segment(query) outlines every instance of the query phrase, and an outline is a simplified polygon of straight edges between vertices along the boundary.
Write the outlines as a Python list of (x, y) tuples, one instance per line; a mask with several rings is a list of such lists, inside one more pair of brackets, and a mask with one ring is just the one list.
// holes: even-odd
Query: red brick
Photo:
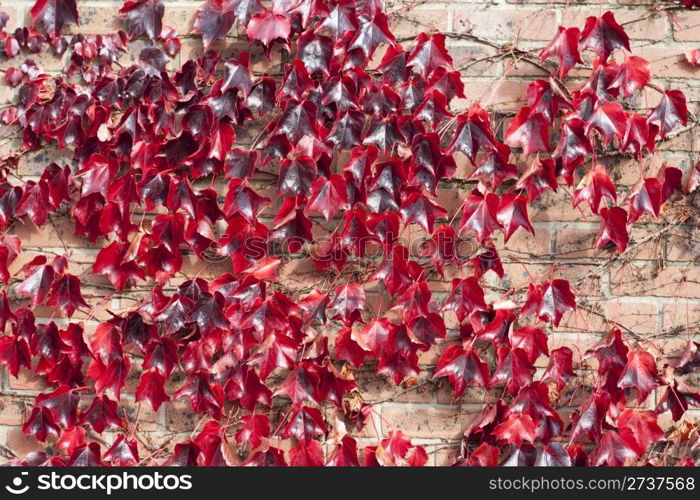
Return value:
[(393, 33), (397, 39), (407, 38), (404, 44), (410, 44), (418, 32), (447, 31), (448, 25), (448, 13), (447, 9), (441, 8), (433, 8), (423, 9), (417, 8), (411, 10), (400, 16), (390, 16), (390, 25)]
[(674, 39), (678, 41), (700, 41), (700, 11), (693, 11), (686, 9), (673, 12), (673, 19), (674, 23), (673, 32)]
[(640, 335), (656, 333), (659, 308), (656, 303), (637, 301), (619, 301), (614, 298), (603, 303), (603, 313), (607, 319), (614, 321), (623, 325)]
[(616, 272), (611, 272), (611, 291), (616, 294), (618, 290), (618, 282), (622, 284), (620, 292), (624, 295), (670, 297), (700, 297), (700, 267), (679, 267), (675, 266), (658, 269), (653, 266), (643, 266), (629, 265)]
[(458, 439), (463, 434), (464, 428), (475, 418), (475, 412), (469, 413), (456, 407), (422, 407), (414, 406), (408, 411), (404, 405), (389, 405), (382, 408), (383, 425), (384, 434), (393, 429), (399, 429), (414, 438), (429, 438)]
[(35, 451), (43, 450), (44, 446), (33, 437), (24, 435), (20, 428), (12, 428), (7, 431), (6, 440), (6, 446), (16, 455), (22, 460), (29, 453)]
[(480, 4), (455, 8), (453, 23), (455, 31), (468, 33), (491, 40), (506, 40), (510, 41), (525, 40), (550, 40), (556, 32), (557, 26), (556, 13), (551, 9), (536, 10), (493, 8)]
[[(695, 303), (691, 303), (683, 299), (679, 299), (663, 305), (663, 330), (667, 330), (675, 328), (680, 328), (685, 329), (686, 326), (696, 324), (700, 321), (700, 304)], [(683, 333), (691, 333), (697, 330), (697, 326), (688, 332)]]
[(0, 425), (21, 425), (24, 421), (26, 414), (31, 410), (20, 397), (9, 395), (0, 396)]
[(673, 261), (696, 261), (700, 256), (700, 235), (696, 229), (685, 228), (673, 231), (669, 236), (667, 242), (667, 258)]

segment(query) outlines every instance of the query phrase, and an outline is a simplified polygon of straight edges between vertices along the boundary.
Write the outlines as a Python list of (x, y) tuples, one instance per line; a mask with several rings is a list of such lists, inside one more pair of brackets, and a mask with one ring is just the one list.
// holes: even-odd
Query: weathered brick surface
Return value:
[[(604, 265), (613, 254), (608, 249), (593, 249), (598, 220), (585, 203), (575, 208), (571, 203), (572, 188), (562, 186), (557, 193), (546, 193), (530, 208), (536, 236), (518, 230), (505, 246), (500, 235), (494, 238), (504, 263), (505, 278), (485, 277), (490, 300), (514, 288), (519, 295), (532, 280), (553, 274), (570, 280), (578, 294), (580, 309), (565, 315), (559, 327), (548, 332), (551, 350), (566, 344), (574, 349), (577, 361), (609, 328), (606, 317), (641, 336), (654, 336), (654, 343), (668, 353), (681, 348), (686, 340), (698, 337), (700, 318), (700, 239), (695, 218), (660, 237), (653, 237), (664, 225), (645, 216), (632, 228), (631, 243), (648, 240), (611, 266)], [(495, 48), (474, 41), (473, 36), (538, 52), (561, 24), (582, 26), (585, 18), (611, 8), (630, 35), (635, 52), (649, 60), (655, 81), (663, 88), (681, 88), (687, 95), (691, 112), (700, 115), (700, 69), (685, 62), (684, 50), (700, 47), (700, 11), (675, 10), (651, 13), (652, 0), (623, 0), (590, 3), (582, 0), (469, 0), (413, 2), (387, 1), (392, 29), (405, 46), (410, 46), (418, 32), (440, 30), (464, 36), (447, 40), (456, 68), (462, 70), (466, 98), (456, 100), (452, 112), (462, 111), (476, 102), (491, 110), (509, 114), (525, 103), (525, 90), (533, 77), (547, 77), (543, 70), (527, 61), (501, 56)], [(432, 380), (433, 369), (444, 349), (456, 341), (452, 330), (445, 341), (419, 358), (423, 370), (414, 385), (397, 387), (368, 367), (356, 376), (366, 400), (381, 402), (371, 424), (360, 435), (360, 447), (371, 444), (377, 436), (397, 427), (426, 445), (432, 465), (449, 464), (458, 454), (461, 434), (487, 396), (482, 389), (471, 388), (457, 400), (448, 382)], [(84, 280), (86, 300), (94, 307), (110, 286), (104, 277), (91, 274), (91, 265), (102, 242), (92, 243), (74, 234), (69, 215), (58, 215), (42, 228), (17, 224), (12, 230), (28, 249), (9, 271), (15, 272), (42, 249), (70, 253), (71, 271)], [(17, 380), (3, 373), (0, 403), (0, 442), (20, 456), (42, 447), (18, 429), (34, 393), (47, 389), (42, 378), (22, 369)], [(173, 436), (189, 435), (201, 420), (182, 399), (153, 413), (146, 404), (130, 404), (122, 412), (131, 426), (137, 424), (143, 441), (154, 451)], [(174, 65), (204, 53), (201, 41), (191, 33), (199, 0), (167, 0), (164, 23), (186, 36)], [(656, 156), (644, 165), (645, 175), (653, 175), (663, 162), (688, 172), (700, 149), (700, 136), (685, 133), (661, 143)], [(78, 0), (81, 26), (70, 28), (70, 33), (105, 33), (120, 26), (114, 15), (122, 0)], [(301, 290), (325, 282), (308, 259), (295, 259), (280, 268), (280, 286)], [(36, 178), (48, 163), (71, 164), (71, 153), (51, 147), (22, 155), (16, 174), (26, 179)], [(639, 164), (635, 159), (600, 158), (609, 167), (623, 199), (639, 179)], [(208, 265), (186, 254), (182, 275), (172, 280), (171, 287), (194, 275), (210, 278), (229, 271), (226, 262)], [(454, 216), (472, 187), (458, 181), (438, 191), (438, 201)], [(32, 0), (0, 0), (0, 9), (10, 14), (9, 28), (28, 24)], [(279, 73), (285, 56), (274, 50), (269, 61), (254, 53), (253, 71)], [(445, 280), (429, 279), (430, 288), (440, 301), (448, 291), (451, 278), (466, 276), (467, 270), (446, 269)], [(245, 31), (234, 27), (226, 41), (218, 41), (213, 47), (227, 54), (242, 49)], [(146, 294), (143, 288), (128, 297), (109, 297), (102, 303), (114, 311), (125, 310)], [(368, 288), (368, 302), (371, 310), (386, 309), (387, 296), (378, 285)], [(250, 144), (262, 127), (256, 120), (237, 133), (240, 144)], [(40, 54), (33, 59), (47, 71), (60, 71), (64, 61)], [(474, 167), (460, 154), (456, 154), (458, 180), (468, 178)], [(119, 62), (131, 65), (146, 42), (139, 41)], [(633, 106), (651, 107), (659, 95), (649, 90)], [(272, 196), (271, 177), (260, 176), (262, 195)], [(138, 380), (131, 376), (125, 390), (125, 401), (131, 401)], [(0, 100), (4, 104), (16, 92), (0, 82)], [(85, 328), (109, 317), (98, 307)], [(165, 388), (171, 395), (184, 381), (174, 375)], [(405, 236), (411, 245), (425, 235), (414, 227)], [(0, 147), (0, 155), (13, 150), (18, 144), (6, 140)], [(448, 329), (459, 326), (453, 313), (446, 314)], [(697, 210), (698, 199), (686, 203), (684, 211)], [(585, 79), (588, 69), (575, 70), (571, 76)], [(669, 208), (662, 216), (673, 222), (676, 212)], [(273, 206), (262, 214), (271, 220), (278, 206)], [(53, 317), (50, 309), (38, 309), (40, 317)], [(500, 133), (508, 121), (495, 120)], [(0, 61), (0, 69), (8, 68), (13, 62)], [(542, 357), (536, 364), (541, 370), (547, 361)], [(75, 315), (76, 320), (88, 319), (82, 312)], [(517, 164), (522, 168), (527, 160), (519, 157)], [(652, 395), (647, 404), (653, 404), (658, 396)], [(380, 49), (374, 59), (379, 60), (384, 50)], [(583, 54), (590, 64), (591, 53)]]

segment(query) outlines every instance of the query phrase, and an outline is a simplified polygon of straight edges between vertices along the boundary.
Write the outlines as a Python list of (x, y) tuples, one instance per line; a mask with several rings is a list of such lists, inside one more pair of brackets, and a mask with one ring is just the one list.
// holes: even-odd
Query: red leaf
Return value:
[(631, 50), (629, 40), (629, 38), (622, 27), (617, 23), (612, 12), (606, 11), (601, 18), (592, 16), (586, 19), (585, 26), (581, 34), (581, 48), (594, 51), (602, 61), (606, 61), (611, 53), (616, 49), (622, 49)]
[(615, 136), (622, 141), (625, 134), (628, 117), (619, 102), (612, 101), (603, 104), (597, 107), (588, 120), (586, 129), (586, 133), (590, 135), (590, 131), (594, 129), (598, 130), (602, 134), (605, 145), (610, 143)]
[(75, 310), (80, 307), (88, 307), (81, 294), (80, 287), (80, 280), (74, 275), (67, 274), (56, 279), (51, 286), (48, 299), (46, 305), (52, 307), (58, 307), (64, 315), (68, 317), (72, 316)]
[(61, 385), (54, 392), (40, 394), (36, 397), (35, 406), (39, 407), (46, 408), (50, 411), (55, 421), (67, 428), (72, 427), (77, 423), (77, 408), (81, 397), (71, 388), (65, 385)]
[(367, 59), (370, 59), (379, 45), (386, 43), (393, 45), (395, 41), (394, 36), (389, 29), (388, 24), (388, 19), (385, 13), (380, 12), (371, 17), (365, 16), (360, 16), (359, 28), (355, 31), (355, 37), (353, 38), (349, 49), (360, 49), (364, 54)]
[(24, 367), (31, 370), (31, 353), (27, 341), (23, 338), (15, 336), (6, 336), (0, 336), (0, 361), (7, 369), (12, 376), (17, 377), (20, 367)]
[(350, 210), (350, 205), (348, 202), (346, 181), (341, 175), (333, 174), (328, 178), (320, 178), (311, 185), (311, 194), (308, 206), (308, 210), (314, 210), (322, 213), (328, 222), (341, 210)]
[(481, 387), (489, 387), (489, 371), (488, 367), (474, 350), (470, 348), (466, 350), (458, 345), (452, 345), (447, 348), (439, 360), (434, 377), (447, 377), (454, 389), (455, 396), (460, 397), (473, 382)]
[(338, 442), (335, 448), (331, 454), (325, 466), (350, 467), (360, 466), (357, 452), (357, 443), (352, 437), (346, 436), (339, 442)]
[(145, 277), (142, 269), (132, 260), (128, 256), (131, 250), (129, 243), (122, 243), (115, 241), (99, 252), (93, 266), (93, 272), (100, 274), (105, 274), (117, 289), (121, 290), (126, 286), (134, 283), (138, 279), (144, 279)]
[(155, 413), (164, 402), (169, 402), (171, 398), (164, 392), (165, 377), (156, 371), (151, 370), (143, 373), (141, 376), (140, 381), (135, 394), (136, 401), (147, 401)]
[(420, 226), (428, 233), (432, 233), (435, 220), (443, 217), (447, 215), (447, 211), (428, 198), (422, 192), (409, 192), (407, 196), (402, 196), (400, 211), (404, 224), (408, 225), (413, 222), (417, 223)]
[(623, 433), (627, 429), (638, 445), (638, 449), (642, 451), (646, 451), (650, 444), (660, 441), (664, 436), (664, 432), (657, 422), (658, 418), (654, 411), (627, 409), (621, 413), (616, 422), (619, 430)]
[(271, 430), (269, 418), (264, 415), (251, 414), (240, 417), (243, 424), (241, 428), (236, 432), (235, 437), (236, 441), (240, 443), (250, 443), (251, 449), (256, 449), (262, 444), (263, 440), (269, 438)]
[(350, 325), (361, 318), (361, 314), (364, 308), (366, 299), (364, 291), (358, 283), (352, 283), (340, 286), (337, 290), (334, 298), (329, 307), (336, 311), (338, 318), (343, 319), (346, 325)]
[(459, 231), (460, 235), (469, 230), (474, 231), (480, 241), (488, 237), (497, 229), (501, 227), (497, 217), (500, 201), (499, 196), (492, 193), (487, 193), (484, 197), (475, 189), (465, 200), (462, 208), (463, 212), (459, 227)]
[(95, 396), (89, 408), (82, 415), (80, 419), (81, 424), (88, 423), (97, 433), (101, 433), (107, 428), (111, 426), (122, 427), (122, 421), (117, 412), (117, 403), (109, 399), (105, 394), (101, 396)]
[(123, 434), (119, 434), (111, 447), (107, 450), (103, 456), (103, 460), (110, 462), (114, 465), (121, 467), (131, 465), (135, 465), (139, 463), (139, 459), (137, 443), (136, 439), (127, 440)]
[(429, 36), (424, 33), (420, 33), (416, 39), (416, 44), (407, 61), (406, 66), (418, 68), (426, 79), (436, 68), (452, 69), (452, 59), (447, 51), (445, 47), (445, 34), (439, 33)]
[(307, 406), (303, 406), (296, 409), (290, 418), (288, 423), (285, 428), (283, 435), (285, 439), (292, 437), (296, 438), (299, 442), (306, 442), (311, 441), (314, 437), (323, 436), (327, 431), (323, 416), (318, 409)]
[(650, 122), (658, 121), (660, 124), (660, 131), (661, 137), (665, 137), (673, 128), (680, 124), (685, 125), (688, 119), (688, 113), (686, 99), (682, 91), (676, 90), (667, 90), (664, 93), (658, 105), (649, 115), (648, 120)]
[(629, 352), (627, 362), (619, 378), (618, 387), (625, 389), (633, 388), (637, 390), (638, 395), (637, 400), (639, 404), (643, 403), (651, 392), (659, 385), (657, 381), (657, 368), (655, 359), (651, 354), (643, 350), (638, 349)]
[(500, 204), (497, 215), (497, 220), (503, 227), (505, 231), (504, 239), (506, 243), (518, 228), (522, 228), (534, 235), (535, 232), (529, 219), (527, 211), (527, 200), (524, 196), (511, 194), (504, 194), (500, 200)]
[(121, 17), (125, 22), (127, 26), (127, 31), (132, 39), (145, 35), (153, 41), (160, 36), (162, 31), (162, 20), (164, 12), (164, 4), (159, 0), (127, 0), (119, 11)]
[(577, 27), (567, 28), (560, 26), (558, 32), (549, 44), (540, 52), (539, 57), (543, 60), (549, 57), (556, 56), (559, 60), (559, 78), (564, 79), (572, 68), (578, 63), (582, 63), (578, 48), (580, 35), (580, 31)]
[(61, 435), (61, 431), (54, 421), (52, 414), (47, 408), (35, 406), (32, 411), (27, 421), (23, 424), (22, 429), (23, 433), (27, 435), (33, 436), (39, 441), (45, 441), (50, 437), (57, 438)]
[(40, 22), (48, 34), (52, 36), (58, 36), (62, 30), (63, 26), (67, 24), (79, 24), (76, 0), (37, 0), (32, 7), (30, 12), (32, 19), (32, 25), (35, 27)]
[(525, 106), (520, 109), (515, 117), (511, 122), (505, 134), (505, 139), (508, 144), (512, 146), (518, 146), (522, 148), (525, 155), (528, 156), (540, 151), (548, 151), (550, 147), (549, 142), (549, 125), (544, 115), (540, 112), (531, 112), (531, 107)]
[(646, 86), (650, 79), (650, 69), (648, 61), (640, 57), (634, 56), (630, 56), (620, 65), (620, 69), (615, 79), (608, 88), (621, 88), (624, 97), (630, 97), (638, 90)]
[(290, 20), (286, 17), (271, 10), (267, 9), (251, 17), (246, 30), (249, 39), (254, 39), (260, 41), (265, 45), (269, 45), (274, 41), (278, 39), (287, 40), (290, 34), (291, 27)]
[(659, 214), (663, 200), (663, 185), (657, 178), (647, 178), (642, 180), (633, 188), (629, 201), (629, 222), (632, 223), (636, 222), (642, 214), (647, 213), (656, 218)]
[(598, 393), (593, 395), (582, 405), (581, 409), (576, 411), (572, 417), (573, 424), (570, 439), (572, 443), (586, 435), (591, 441), (596, 442), (600, 440), (603, 422), (608, 408), (610, 404), (610, 397), (604, 393)]
[(641, 454), (633, 440), (633, 436), (629, 433), (619, 433), (612, 431), (604, 433), (600, 442), (591, 459), (593, 466), (623, 466), (632, 460), (637, 460)]
[(588, 172), (581, 180), (574, 192), (574, 206), (578, 206), (583, 201), (587, 201), (593, 213), (598, 213), (602, 198), (606, 198), (614, 202), (618, 199), (614, 184), (608, 175), (604, 165), (598, 164), (595, 168)]
[(208, 48), (214, 40), (225, 38), (233, 25), (235, 16), (233, 11), (228, 8), (229, 0), (207, 0), (198, 8), (194, 24), (194, 32), (203, 35), (204, 46)]
[(542, 382), (552, 381), (556, 383), (557, 391), (561, 392), (566, 385), (568, 379), (575, 375), (572, 361), (573, 353), (570, 348), (564, 346), (554, 350), (550, 354), (548, 364), (541, 378)]
[(550, 321), (557, 327), (566, 311), (576, 309), (576, 304), (575, 297), (570, 288), (569, 281), (561, 279), (556, 279), (537, 285), (529, 285), (529, 290), (528, 299), (521, 309), (521, 315), (527, 315), (535, 312), (542, 321)]
[(451, 290), (441, 309), (443, 311), (454, 311), (457, 317), (460, 322), (464, 321), (470, 314), (476, 311), (487, 311), (487, 306), (484, 299), (484, 292), (475, 277), (469, 277), (465, 279), (453, 279)]
[(523, 415), (511, 414), (506, 420), (493, 429), (493, 434), (497, 438), (506, 442), (514, 444), (519, 447), (524, 441), (535, 442), (535, 423), (529, 415)]
[(312, 441), (303, 441), (289, 450), (290, 464), (291, 466), (300, 467), (318, 467), (324, 465), (324, 460), (323, 449), (318, 441), (310, 440)]
[(619, 207), (612, 207), (611, 209), (603, 208), (600, 210), (601, 220), (600, 228), (596, 240), (596, 248), (601, 248), (605, 245), (610, 242), (614, 243), (617, 249), (617, 253), (622, 253), (626, 250), (629, 239), (629, 235), (627, 229), (627, 212), (623, 209)]

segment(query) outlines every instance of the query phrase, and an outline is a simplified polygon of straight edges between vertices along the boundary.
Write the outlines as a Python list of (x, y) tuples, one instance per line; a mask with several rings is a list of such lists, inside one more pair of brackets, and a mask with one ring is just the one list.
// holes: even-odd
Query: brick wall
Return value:
[[(610, 262), (610, 252), (592, 249), (598, 223), (586, 208), (572, 209), (570, 201), (562, 192), (544, 196), (531, 213), (537, 236), (519, 231), (505, 246), (498, 242), (507, 275), (501, 280), (489, 278), (493, 292), (528, 282), (528, 276), (546, 273), (556, 261), (558, 275), (570, 280), (578, 291), (579, 311), (568, 314), (551, 339), (551, 346), (572, 345), (582, 352), (608, 328), (602, 317), (615, 321), (634, 334), (652, 339), (664, 352), (670, 352), (698, 333), (700, 320), (700, 232), (697, 228), (698, 197), (668, 208), (659, 220), (640, 219), (631, 233), (630, 251), (621, 259)], [(559, 24), (582, 26), (585, 17), (612, 10), (631, 36), (633, 51), (650, 61), (655, 84), (684, 90), (692, 112), (700, 116), (700, 67), (688, 65), (683, 55), (686, 49), (700, 48), (700, 11), (651, 11), (651, 3), (643, 0), (620, 0), (616, 2), (477, 0), (473, 1), (387, 3), (396, 38), (409, 39), (418, 32), (433, 29), (482, 37), (504, 47), (515, 45), (522, 49), (537, 49), (550, 39)], [(445, 464), (458, 452), (461, 433), (483, 402), (483, 392), (471, 388), (460, 400), (453, 400), (451, 386), (430, 381), (431, 369), (449, 339), (422, 357), (423, 373), (412, 387), (394, 387), (368, 368), (360, 373), (359, 384), (368, 401), (379, 401), (375, 430), (385, 434), (389, 425), (400, 428), (426, 447), (434, 464)], [(457, 103), (463, 109), (475, 101), (506, 116), (523, 102), (525, 88), (533, 77), (546, 76), (540, 69), (524, 61), (514, 62), (512, 57), (497, 57), (499, 49), (473, 40), (450, 37), (448, 43), (456, 66), (462, 69), (468, 98)], [(141, 291), (106, 296), (109, 282), (89, 272), (99, 245), (75, 236), (67, 216), (56, 216), (41, 230), (30, 224), (14, 228), (26, 249), (10, 271), (16, 271), (39, 251), (70, 252), (71, 270), (85, 282), (84, 296), (92, 305), (101, 301), (112, 310), (125, 309)], [(17, 381), (3, 371), (0, 395), (0, 443), (21, 456), (38, 446), (18, 428), (27, 411), (22, 400), (43, 386), (40, 379), (24, 372)], [(142, 404), (138, 418), (142, 440), (152, 447), (192, 430), (197, 423), (184, 400), (163, 406), (156, 415)], [(122, 1), (106, 0), (78, 0), (81, 28), (72, 27), (71, 32), (100, 33), (116, 29), (115, 11)], [(662, 143), (656, 163), (645, 166), (654, 172), (661, 160), (685, 170), (698, 159), (700, 136), (695, 129)], [(166, 0), (164, 24), (176, 28), (180, 35), (190, 34), (199, 0)], [(47, 150), (22, 157), (17, 174), (28, 179), (38, 175), (49, 160), (70, 162), (70, 153)], [(319, 280), (310, 263), (303, 261), (286, 264), (282, 270), (282, 282), (291, 287), (302, 287)], [(620, 187), (628, 188), (638, 179), (638, 166), (634, 161), (611, 158), (608, 162)], [(31, 0), (0, 0), (0, 9), (9, 13), (11, 27), (28, 22)], [(441, 202), (454, 213), (467, 191), (458, 181), (440, 189)], [(202, 52), (201, 43), (196, 37), (186, 36), (179, 61)], [(63, 63), (49, 56), (40, 56), (37, 62), (46, 70), (59, 71)], [(445, 296), (451, 275), (443, 282), (430, 282), (436, 296)], [(184, 267), (186, 274), (197, 274), (202, 265), (190, 256)], [(13, 94), (4, 84), (0, 86), (0, 100), (5, 101)], [(675, 224), (680, 212), (694, 214), (683, 224)], [(206, 270), (213, 277), (227, 267), (223, 264)], [(95, 323), (106, 315), (103, 307), (87, 324)], [(375, 429), (368, 429), (362, 437), (374, 442)], [(459, 177), (466, 178), (470, 168), (462, 163)], [(125, 390), (132, 393), (137, 381), (135, 377)], [(259, 63), (254, 67), (260, 71), (270, 66)], [(133, 59), (139, 49), (122, 57)], [(135, 422), (137, 412), (131, 411), (128, 417)], [(13, 144), (2, 144), (3, 154)], [(448, 325), (455, 326), (455, 318), (448, 318)], [(655, 406), (653, 395), (646, 404)]]

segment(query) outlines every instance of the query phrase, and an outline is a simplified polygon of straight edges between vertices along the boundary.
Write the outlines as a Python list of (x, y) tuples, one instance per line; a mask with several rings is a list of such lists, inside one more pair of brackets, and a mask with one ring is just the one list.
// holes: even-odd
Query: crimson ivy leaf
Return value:
[(636, 222), (642, 214), (647, 213), (656, 218), (659, 214), (663, 200), (663, 185), (657, 178), (645, 178), (638, 183), (633, 189), (629, 201), (629, 222), (632, 223)]
[(341, 210), (350, 210), (350, 204), (348, 203), (347, 188), (346, 183), (344, 178), (337, 174), (333, 174), (328, 178), (319, 178), (310, 186), (311, 194), (307, 208), (322, 213), (328, 222)]
[(114, 465), (122, 467), (129, 465), (134, 465), (139, 463), (139, 459), (138, 448), (136, 439), (128, 440), (123, 434), (119, 434), (110, 448), (104, 453), (103, 460), (110, 462)]
[(290, 418), (288, 423), (285, 428), (283, 435), (284, 438), (294, 437), (301, 442), (307, 442), (316, 437), (325, 435), (327, 429), (324, 420), (323, 416), (319, 410), (315, 408), (307, 406), (301, 406), (294, 411)]
[(11, 336), (5, 335), (0, 337), (0, 361), (7, 369), (12, 376), (17, 377), (20, 367), (24, 367), (30, 370), (32, 358), (29, 346), (25, 339), (17, 336)]
[(650, 69), (648, 61), (638, 56), (630, 56), (620, 65), (620, 69), (615, 79), (611, 84), (609, 88), (621, 88), (624, 97), (628, 97), (633, 96), (634, 92), (646, 86), (650, 79)]
[(146, 401), (155, 412), (165, 402), (169, 402), (170, 398), (165, 392), (164, 387), (166, 378), (156, 371), (152, 370), (143, 373), (140, 378), (140, 382), (136, 389), (135, 395), (136, 401)]
[(658, 121), (660, 124), (660, 132), (662, 137), (666, 136), (673, 128), (680, 124), (684, 125), (687, 123), (688, 113), (685, 95), (679, 90), (667, 90), (664, 93), (658, 105), (650, 114), (648, 118), (648, 122)]
[(550, 321), (557, 327), (565, 312), (575, 309), (576, 305), (575, 297), (570, 288), (570, 284), (567, 280), (559, 279), (555, 279), (544, 283), (536, 285), (530, 284), (528, 298), (526, 302), (521, 309), (521, 315), (527, 315), (535, 312), (540, 319)]
[(422, 193), (417, 191), (413, 191), (402, 197), (400, 211), (404, 224), (416, 223), (424, 229), (427, 233), (432, 233), (435, 219), (443, 217), (447, 215), (447, 211), (428, 198)]
[(572, 68), (578, 63), (582, 63), (578, 48), (580, 35), (580, 31), (577, 27), (567, 28), (560, 26), (557, 33), (550, 43), (540, 52), (539, 57), (543, 60), (549, 57), (556, 56), (559, 60), (559, 68), (558, 73), (560, 79), (564, 79)]
[(416, 45), (406, 62), (406, 66), (418, 68), (426, 78), (437, 68), (451, 69), (452, 65), (452, 59), (447, 51), (445, 47), (445, 35), (441, 33), (437, 33), (431, 36), (421, 32), (416, 39)]
[(597, 107), (588, 120), (586, 131), (588, 135), (593, 128), (600, 131), (606, 145), (610, 143), (615, 136), (620, 140), (624, 137), (628, 116), (619, 102), (611, 101)]
[(535, 424), (533, 420), (529, 415), (523, 414), (511, 414), (506, 420), (494, 428), (493, 433), (498, 439), (507, 442), (520, 446), (524, 441), (535, 442)]
[(349, 48), (352, 49), (360, 49), (364, 54), (367, 59), (370, 59), (379, 45), (386, 43), (393, 45), (395, 41), (394, 36), (389, 29), (388, 24), (388, 19), (385, 13), (379, 12), (371, 18), (367, 16), (360, 16), (359, 26)]
[(601, 248), (608, 243), (614, 243), (618, 253), (622, 253), (626, 250), (629, 239), (629, 235), (627, 229), (627, 224), (628, 220), (627, 213), (622, 207), (612, 207), (610, 208), (602, 208), (600, 211), (601, 220), (600, 227), (595, 244), (596, 248)]
[(39, 22), (43, 26), (47, 33), (52, 36), (58, 36), (62, 30), (63, 26), (67, 24), (79, 24), (76, 0), (37, 0), (32, 7), (30, 12), (33, 26), (36, 26)]
[(534, 235), (535, 233), (529, 218), (527, 211), (527, 200), (524, 196), (511, 194), (504, 194), (500, 200), (500, 205), (497, 214), (497, 220), (503, 227), (505, 231), (505, 243), (509, 240), (512, 235), (518, 228), (522, 228)]
[(633, 437), (630, 432), (619, 432), (609, 431), (603, 435), (597, 448), (592, 456), (592, 465), (597, 466), (624, 466), (631, 460), (637, 460), (641, 454), (641, 451), (637, 449), (636, 443), (634, 442)]
[(303, 441), (289, 450), (290, 466), (301, 467), (318, 467), (324, 465), (324, 457), (323, 450), (320, 443), (314, 440)]
[(343, 319), (346, 325), (350, 325), (354, 322), (360, 319), (366, 300), (364, 291), (358, 283), (352, 283), (340, 286), (336, 291), (335, 297), (329, 306), (337, 312), (337, 317)]
[(538, 198), (546, 190), (557, 192), (558, 184), (556, 174), (556, 166), (553, 160), (548, 158), (541, 158), (537, 157), (522, 174), (516, 185), (516, 189), (526, 189), (528, 201), (532, 202)]
[(607, 173), (606, 167), (602, 164), (598, 164), (582, 178), (578, 186), (574, 191), (574, 206), (578, 206), (583, 201), (587, 201), (589, 204), (593, 213), (598, 213), (602, 198), (606, 198), (615, 202), (617, 197), (615, 186)]
[(467, 387), (472, 383), (475, 383), (481, 387), (489, 387), (489, 370), (487, 365), (482, 361), (477, 352), (470, 348), (466, 350), (458, 345), (452, 345), (445, 350), (438, 363), (434, 377), (447, 377), (454, 389), (454, 393), (458, 397), (462, 395)]
[(236, 441), (240, 443), (250, 443), (252, 449), (256, 449), (262, 444), (263, 440), (269, 438), (271, 430), (269, 418), (265, 415), (255, 414), (241, 416), (242, 427), (235, 434)]
[(291, 24), (288, 18), (269, 9), (266, 9), (261, 12), (251, 17), (246, 30), (249, 39), (255, 39), (267, 46), (277, 39), (287, 40), (290, 34), (291, 28)]
[[(56, 274), (52, 266), (43, 264), (46, 260), (44, 256), (39, 256), (23, 268), (25, 272), (25, 280), (18, 285), (15, 291), (20, 296), (30, 297), (33, 306), (43, 303), (49, 292), (54, 280)], [(43, 258), (43, 262), (37, 259)]]
[(83, 298), (80, 289), (80, 281), (75, 275), (66, 274), (55, 280), (51, 286), (49, 293), (49, 297), (46, 304), (51, 307), (58, 307), (64, 315), (68, 317), (72, 316), (75, 310), (80, 307), (89, 307)]
[(495, 230), (501, 227), (497, 217), (498, 210), (500, 202), (498, 195), (491, 193), (487, 193), (484, 197), (475, 189), (466, 199), (463, 205), (463, 214), (459, 226), (459, 233), (462, 234), (467, 230), (471, 230), (475, 232), (480, 240), (486, 238)]
[(585, 26), (581, 34), (581, 48), (594, 51), (602, 61), (606, 61), (614, 49), (622, 49), (631, 50), (629, 38), (622, 27), (616, 21), (612, 12), (608, 11), (601, 17), (590, 16), (586, 20)]
[(49, 437), (58, 438), (62, 432), (56, 424), (52, 414), (48, 408), (39, 406), (35, 406), (32, 411), (27, 421), (23, 424), (22, 429), (24, 434), (33, 436), (39, 441), (46, 441)]
[(345, 436), (342, 440), (337, 443), (330, 455), (326, 464), (328, 466), (351, 467), (359, 466), (359, 461), (357, 451), (357, 445), (356, 440), (349, 436)]
[(107, 428), (111, 426), (122, 427), (122, 421), (117, 412), (117, 402), (111, 400), (105, 395), (95, 396), (90, 406), (82, 415), (80, 419), (80, 424), (88, 423), (97, 433), (101, 433)]
[(131, 38), (136, 38), (145, 35), (153, 41), (161, 35), (162, 27), (162, 20), (164, 12), (164, 6), (161, 0), (126, 0), (119, 12), (121, 18), (126, 22), (127, 30)]
[(596, 393), (591, 396), (582, 406), (580, 410), (575, 411), (572, 417), (573, 425), (570, 439), (573, 443), (585, 435), (594, 442), (599, 441), (601, 436), (603, 422), (608, 408), (610, 404), (610, 398), (608, 394), (604, 393)]
[(619, 378), (618, 387), (625, 389), (632, 388), (636, 389), (638, 394), (637, 403), (643, 403), (654, 388), (658, 387), (656, 362), (653, 356), (649, 352), (639, 349), (629, 352), (627, 362)]
[(511, 122), (506, 132), (505, 137), (507, 143), (512, 146), (518, 146), (522, 148), (525, 155), (529, 156), (536, 152), (549, 150), (549, 125), (544, 114), (540, 112), (532, 112), (531, 107), (525, 106), (520, 109), (517, 114)]
[(657, 415), (652, 411), (645, 410), (625, 409), (619, 416), (616, 423), (619, 430), (625, 429), (629, 431), (638, 445), (639, 450), (646, 451), (650, 444), (660, 441), (664, 436), (664, 432), (659, 425)]
[(486, 311), (487, 307), (484, 298), (484, 292), (475, 277), (469, 277), (465, 279), (454, 279), (452, 282), (452, 288), (442, 307), (443, 311), (450, 310), (455, 312), (460, 322), (464, 321), (473, 311)]
[(127, 243), (114, 242), (99, 252), (93, 266), (93, 271), (98, 274), (105, 274), (117, 289), (121, 290), (126, 286), (134, 283), (136, 279), (144, 279), (145, 277), (142, 269), (138, 266), (134, 260), (128, 258), (131, 246)]
[(573, 351), (569, 348), (564, 346), (554, 350), (550, 353), (548, 364), (541, 378), (542, 383), (550, 381), (554, 381), (559, 392), (565, 387), (568, 380), (575, 375), (573, 368)]
[(36, 406), (49, 409), (54, 417), (55, 421), (67, 428), (74, 426), (77, 420), (77, 410), (80, 397), (73, 388), (61, 384), (54, 392), (39, 394), (36, 398)]
[(198, 8), (194, 24), (194, 32), (202, 35), (205, 48), (209, 48), (213, 41), (225, 38), (233, 25), (235, 15), (233, 11), (229, 9), (230, 0), (207, 0)]

